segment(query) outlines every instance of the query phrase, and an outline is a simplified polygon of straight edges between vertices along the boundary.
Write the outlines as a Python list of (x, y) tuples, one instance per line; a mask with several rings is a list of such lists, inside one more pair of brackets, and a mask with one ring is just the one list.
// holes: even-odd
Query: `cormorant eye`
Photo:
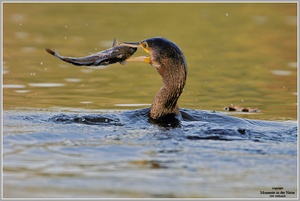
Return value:
[(142, 46), (144, 49), (148, 49), (148, 43), (146, 42), (142, 42)]

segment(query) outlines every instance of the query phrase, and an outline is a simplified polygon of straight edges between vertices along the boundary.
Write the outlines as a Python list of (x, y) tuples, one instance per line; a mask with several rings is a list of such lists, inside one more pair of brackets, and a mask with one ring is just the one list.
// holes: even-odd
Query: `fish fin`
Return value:
[(118, 45), (118, 39), (116, 38), (114, 38), (113, 42), (112, 47), (114, 47)]
[(124, 65), (128, 62), (124, 61), (121, 61), (119, 63), (122, 65)]

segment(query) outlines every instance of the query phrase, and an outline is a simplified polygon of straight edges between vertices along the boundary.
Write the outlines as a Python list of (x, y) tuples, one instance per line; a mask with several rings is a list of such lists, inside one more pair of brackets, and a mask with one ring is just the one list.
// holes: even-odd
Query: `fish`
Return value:
[(62, 56), (55, 50), (48, 48), (45, 49), (48, 53), (62, 60), (63, 61), (70, 63), (77, 66), (105, 66), (119, 62), (119, 63), (123, 65), (126, 64), (126, 60), (130, 57), (136, 52), (137, 48), (124, 45), (122, 45), (122, 43), (118, 44), (118, 40), (115, 38), (113, 42), (113, 44), (111, 48), (83, 57), (70, 57)]

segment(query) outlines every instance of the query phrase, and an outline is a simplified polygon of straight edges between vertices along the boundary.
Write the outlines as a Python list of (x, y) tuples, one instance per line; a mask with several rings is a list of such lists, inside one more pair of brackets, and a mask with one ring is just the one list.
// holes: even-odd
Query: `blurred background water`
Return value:
[[(295, 3), (105, 3), (3, 3), (3, 92), (4, 126), (3, 139), (4, 197), (267, 197), (258, 193), (262, 190), (271, 191), (272, 187), (280, 186), (297, 193), (297, 124), (297, 7)], [(188, 80), (178, 106), (195, 110), (222, 111), (225, 106), (235, 105), (261, 109), (260, 113), (228, 113), (240, 118), (259, 119), (260, 123), (249, 120), (236, 124), (230, 117), (216, 127), (218, 116), (213, 117), (208, 126), (202, 121), (190, 123), (184, 121), (182, 128), (170, 129), (159, 128), (142, 121), (132, 122), (125, 111), (149, 107), (155, 94), (161, 86), (161, 78), (151, 66), (140, 63), (116, 64), (103, 68), (76, 67), (58, 60), (44, 51), (46, 47), (56, 49), (63, 55), (80, 57), (103, 50), (111, 46), (113, 39), (136, 42), (154, 36), (162, 36), (176, 43), (184, 52), (188, 65)], [(74, 115), (110, 114), (121, 125), (107, 122), (87, 124), (83, 122), (56, 122), (51, 119), (62, 113), (63, 120), (74, 119)], [(248, 130), (258, 124), (257, 130)], [(142, 50), (135, 55), (143, 55)]]
[(45, 47), (57, 49), (62, 55), (73, 56), (83, 56), (106, 49), (111, 46), (113, 38), (117, 37), (121, 41), (137, 41), (156, 36), (162, 36), (171, 40), (181, 47), (188, 63), (189, 73), (186, 87), (179, 103), (184, 108), (221, 111), (223, 107), (231, 104), (262, 109), (260, 114), (254, 118), (273, 119), (296, 119), (297, 85), (297, 47), (296, 4), (195, 4), (133, 4), (85, 4), (81, 3), (69, 4), (61, 3), (46, 4), (30, 3), (32, 4), (4, 4), (3, 38), (4, 102), (4, 109), (19, 107), (50, 108), (107, 109), (128, 109), (128, 104), (138, 108), (135, 104), (150, 104), (161, 83), (161, 78), (150, 65), (132, 63), (125, 65), (116, 64), (105, 69), (96, 69), (73, 66), (55, 59), (44, 51)]

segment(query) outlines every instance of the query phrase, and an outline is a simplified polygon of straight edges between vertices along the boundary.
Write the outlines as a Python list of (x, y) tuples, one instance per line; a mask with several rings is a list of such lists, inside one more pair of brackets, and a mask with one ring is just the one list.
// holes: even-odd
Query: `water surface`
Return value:
[(4, 162), (4, 192), (7, 197), (179, 197), (270, 197), (259, 192), (262, 191), (271, 191), (273, 187), (280, 187), (296, 193), (286, 197), (295, 197), (297, 193), (297, 126), (295, 122), (274, 122), (240, 119), (219, 113), (203, 111), (182, 110), (182, 112), (193, 115), (193, 119), (184, 119), (179, 128), (165, 128), (150, 124), (144, 117), (147, 109), (130, 111), (105, 113), (86, 113), (82, 114), (66, 112), (62, 113), (43, 111), (5, 111)]

